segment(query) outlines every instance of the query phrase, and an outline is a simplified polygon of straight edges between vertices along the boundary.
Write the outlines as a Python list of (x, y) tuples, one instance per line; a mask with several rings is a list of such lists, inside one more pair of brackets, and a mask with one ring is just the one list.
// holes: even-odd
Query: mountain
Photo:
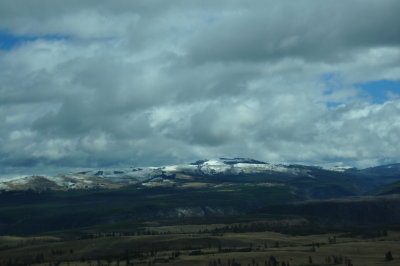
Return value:
[[(392, 180), (400, 182), (400, 175), (392, 168), (383, 175), (376, 169), (326, 169), (314, 166), (281, 164), (271, 164), (251, 159), (235, 158), (222, 158), (213, 160), (203, 160), (187, 164), (166, 166), (116, 169), (99, 169), (76, 173), (61, 174), (52, 176), (28, 176), (0, 181), (0, 233), (7, 233), (19, 234), (44, 232), (82, 227), (158, 219), (181, 219), (193, 217), (228, 217), (244, 215), (250, 215), (258, 210), (263, 210), (262, 215), (300, 215), (316, 216), (319, 210), (324, 210), (326, 206), (335, 206), (335, 212), (321, 212), (321, 220), (337, 215), (347, 208), (345, 213), (364, 205), (353, 200), (356, 196), (365, 202), (363, 195), (379, 195), (397, 193), (397, 185)], [(367, 201), (366, 205), (382, 210), (387, 201)], [(328, 200), (340, 199), (346, 202), (332, 203)], [(316, 205), (306, 202), (321, 202)], [(302, 202), (306, 205), (293, 205)]]
[(27, 176), (5, 180), (0, 180), (0, 191), (28, 190), (41, 191), (47, 190), (102, 189), (117, 189), (123, 187), (135, 185), (145, 187), (178, 187), (183, 188), (187, 187), (206, 186), (224, 183), (242, 184), (246, 183), (259, 184), (263, 183), (285, 185), (301, 190), (309, 198), (330, 198), (357, 195), (363, 194), (380, 186), (389, 184), (400, 180), (400, 164), (395, 164), (362, 169), (340, 167), (329, 169), (314, 166), (283, 164), (272, 164), (248, 158), (222, 158), (210, 160), (201, 160), (187, 164), (153, 167), (144, 167), (117, 169), (102, 169), (92, 170), (76, 173), (60, 174), (52, 176)]
[(245, 175), (269, 173), (284, 173), (293, 175), (305, 173), (303, 170), (291, 168), (287, 166), (279, 165), (274, 165), (250, 159), (245, 159), (237, 158), (231, 159), (224, 158), (217, 160), (203, 160), (188, 164), (156, 167), (146, 167), (109, 170), (109, 169), (94, 170), (76, 173), (61, 174), (53, 176), (31, 176), (21, 177), (9, 180), (0, 181), (0, 190), (25, 190), (29, 189), (38, 190), (52, 189), (56, 190), (81, 189), (106, 188), (118, 188), (129, 185), (138, 184), (149, 186), (153, 183), (162, 183), (172, 179), (176, 176), (188, 175), (193, 176), (212, 176)]
[(399, 182), (395, 182), (387, 184), (382, 185), (377, 187), (368, 193), (371, 195), (385, 195), (396, 194), (400, 194), (400, 180)]
[(393, 182), (399, 180), (400, 172), (400, 163), (396, 164), (392, 164), (373, 167), (368, 168), (354, 171), (360, 175), (376, 177), (378, 177), (383, 180), (386, 180), (385, 183)]

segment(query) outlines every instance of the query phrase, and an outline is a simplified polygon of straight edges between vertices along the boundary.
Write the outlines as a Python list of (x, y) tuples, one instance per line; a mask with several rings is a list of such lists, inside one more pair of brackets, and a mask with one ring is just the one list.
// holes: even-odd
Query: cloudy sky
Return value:
[(66, 1), (42, 0), (0, 0), (0, 173), (31, 173), (90, 167), (111, 167), (172, 164), (206, 158), (229, 157), (249, 157), (270, 162), (285, 162), (321, 165), (349, 165), (364, 167), (400, 161), (400, 0), (252, 1), (220, 0), (185, 1), (72, 0)]

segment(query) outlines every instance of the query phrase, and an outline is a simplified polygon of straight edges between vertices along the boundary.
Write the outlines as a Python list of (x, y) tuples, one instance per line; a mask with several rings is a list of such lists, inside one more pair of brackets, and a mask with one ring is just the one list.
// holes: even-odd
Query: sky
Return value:
[(176, 0), (172, 1), (152, 0), (78, 0), (63, 1), (43, 0), (22, 1), (0, 0), (0, 174), (58, 172), (66, 169), (99, 168), (176, 164), (207, 158), (230, 157), (247, 157), (274, 163), (296, 163), (363, 167), (400, 162), (400, 15), (400, 0), (298, 1)]

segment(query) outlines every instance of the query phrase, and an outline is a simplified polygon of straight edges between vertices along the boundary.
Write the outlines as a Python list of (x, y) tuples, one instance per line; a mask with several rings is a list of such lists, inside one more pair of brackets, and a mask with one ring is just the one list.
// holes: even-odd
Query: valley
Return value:
[[(241, 265), (395, 265), (399, 262), (400, 234), (400, 196), (397, 192), (400, 172), (396, 165), (367, 169), (324, 169), (319, 167), (296, 165), (273, 165), (254, 160), (237, 158), (197, 162), (189, 165), (112, 170), (99, 170), (50, 176), (29, 176), (3, 182), (0, 198), (0, 243), (0, 265)], [(393, 260), (386, 259), (387, 252), (392, 252)]]
[[(271, 231), (249, 232), (222, 232), (218, 229), (227, 228), (224, 224), (203, 224), (161, 226), (153, 224), (141, 228), (142, 232), (131, 233), (99, 232), (93, 232), (85, 237), (70, 239), (60, 236), (57, 240), (53, 237), (31, 238), (1, 239), (1, 243), (8, 243), (13, 246), (2, 246), (0, 253), (0, 265), (132, 265), (304, 265), (398, 265), (399, 261), (400, 231), (382, 231), (379, 235), (369, 236), (362, 234), (351, 234), (347, 232), (338, 232), (301, 235), (294, 235)], [(247, 228), (258, 227), (253, 223), (247, 223), (240, 222), (233, 224), (229, 224), (230, 228), (240, 227)], [(291, 221), (285, 220), (286, 226), (302, 225), (304, 221)], [(389, 251), (393, 259), (387, 257)], [(264, 221), (258, 223), (269, 223)]]

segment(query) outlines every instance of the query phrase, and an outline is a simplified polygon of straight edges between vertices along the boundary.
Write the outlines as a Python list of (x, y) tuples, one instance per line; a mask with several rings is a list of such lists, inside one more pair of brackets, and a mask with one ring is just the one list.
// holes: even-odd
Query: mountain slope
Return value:
[[(53, 176), (31, 176), (1, 181), (0, 200), (0, 233), (26, 234), (85, 227), (113, 223), (135, 223), (142, 220), (165, 219), (173, 219), (181, 217), (199, 217), (245, 215), (266, 207), (267, 213), (281, 215), (303, 215), (318, 216), (319, 209), (323, 218), (343, 214), (344, 220), (350, 211), (359, 207), (370, 206), (378, 208), (374, 201), (361, 200), (356, 203), (351, 197), (362, 195), (370, 188), (374, 189), (386, 184), (386, 188), (392, 188), (387, 182), (394, 179), (400, 180), (392, 168), (389, 179), (381, 177), (380, 171), (349, 169), (331, 170), (318, 167), (299, 165), (274, 165), (250, 159), (235, 158), (231, 159), (222, 158), (217, 160), (204, 160), (189, 164), (158, 167), (131, 168), (110, 170), (93, 170), (77, 173), (62, 174)], [(324, 200), (342, 198), (347, 202), (338, 202), (322, 201), (318, 204), (290, 205), (301, 202)], [(385, 194), (387, 190), (379, 190), (375, 194)], [(329, 208), (337, 213), (330, 213)], [(362, 213), (362, 217), (370, 219)]]
[(400, 181), (400, 164), (375, 167), (360, 170), (353, 168), (324, 169), (320, 167), (300, 165), (279, 164), (275, 165), (251, 159), (241, 158), (222, 158), (213, 160), (202, 160), (188, 164), (157, 167), (146, 167), (136, 168), (91, 170), (77, 173), (61, 174), (53, 176), (30, 176), (0, 181), (0, 190), (26, 190), (31, 189), (36, 191), (51, 190), (96, 189), (115, 189), (132, 185), (140, 185), (146, 187), (183, 187), (208, 186), (224, 183), (251, 183), (255, 184), (260, 183), (282, 184), (291, 186), (303, 191), (310, 198), (329, 198), (356, 195), (360, 195), (383, 185), (398, 181)]

